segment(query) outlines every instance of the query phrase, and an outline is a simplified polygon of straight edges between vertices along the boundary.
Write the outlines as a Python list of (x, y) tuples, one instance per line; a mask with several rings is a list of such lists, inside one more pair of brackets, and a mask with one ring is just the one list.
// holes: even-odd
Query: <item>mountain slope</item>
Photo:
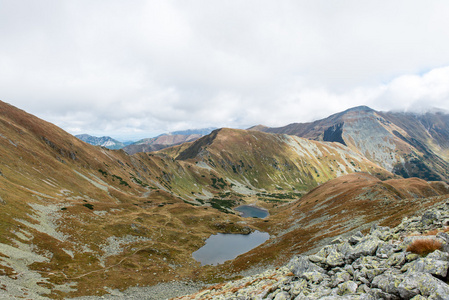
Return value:
[(179, 196), (172, 193), (164, 177), (168, 180), (168, 169), (178, 170), (180, 165), (163, 155), (143, 155), (129, 156), (123, 151), (114, 151), (92, 146), (81, 141), (53, 125), (0, 101), (0, 221), (0, 280), (2, 284), (2, 292), (7, 289), (13, 296), (38, 299), (42, 296), (62, 297), (105, 293), (104, 286), (122, 289), (130, 286), (154, 284), (175, 279), (190, 280), (200, 266), (191, 256), (209, 235), (219, 232), (247, 232), (250, 228), (236, 215), (224, 214), (216, 209), (197, 207), (185, 203)]
[[(374, 164), (359, 154), (340, 144), (311, 141), (306, 139), (285, 135), (274, 135), (261, 132), (224, 128), (214, 131), (209, 135), (192, 143), (163, 150), (158, 153), (168, 154), (181, 164), (190, 166), (203, 172), (213, 172), (217, 177), (211, 184), (218, 191), (235, 193), (241, 195), (253, 195), (257, 193), (269, 193), (273, 194), (290, 192), (290, 196), (294, 197), (320, 184), (344, 174), (355, 172), (367, 172), (383, 178), (391, 178), (392, 174)], [(201, 194), (201, 188), (192, 188), (193, 195)], [(209, 191), (214, 193), (213, 189)]]
[(429, 180), (444, 180), (449, 183), (449, 163), (448, 159), (449, 143), (449, 115), (441, 113), (431, 113), (421, 114), (382, 112), (375, 111), (365, 106), (361, 106), (338, 113), (324, 119), (309, 123), (296, 123), (277, 128), (256, 128), (254, 129), (272, 133), (281, 133), (294, 135), (314, 140), (339, 142), (360, 153), (372, 161), (390, 171), (405, 177), (417, 177)]
[(92, 145), (100, 146), (105, 147), (109, 149), (120, 149), (126, 146), (125, 145), (125, 144), (110, 137), (106, 136), (101, 137), (97, 137), (86, 134), (82, 134), (78, 135), (74, 135), (76, 137), (83, 141)]

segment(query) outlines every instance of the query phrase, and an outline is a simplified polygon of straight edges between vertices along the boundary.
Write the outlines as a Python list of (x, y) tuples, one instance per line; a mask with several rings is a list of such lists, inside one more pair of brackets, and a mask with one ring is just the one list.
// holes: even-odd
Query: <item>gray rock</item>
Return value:
[(376, 252), (376, 256), (380, 258), (386, 259), (388, 258), (394, 253), (398, 250), (398, 246), (396, 245), (385, 243), (379, 246)]
[(311, 272), (313, 271), (321, 273), (325, 273), (324, 269), (310, 262), (308, 258), (304, 256), (297, 256), (290, 260), (286, 267), (297, 276), (301, 276), (303, 273), (307, 272)]
[(306, 291), (308, 287), (308, 282), (304, 279), (300, 278), (300, 279), (294, 282), (292, 282), (291, 289), (290, 291), (292, 295), (296, 296)]
[(279, 293), (275, 296), (274, 300), (290, 300), (291, 298), (290, 294), (287, 292), (283, 291)]
[(419, 295), (416, 295), (416, 296), (410, 299), (411, 300), (427, 300), (427, 298), (423, 296)]
[(443, 252), (439, 250), (435, 250), (435, 251), (427, 255), (426, 258), (427, 258), (438, 260), (445, 261), (449, 261), (449, 253)]
[(397, 296), (399, 296), (399, 292), (398, 288), (399, 284), (403, 281), (403, 275), (391, 270), (389, 270), (383, 274), (376, 276), (372, 281), (372, 287), (378, 288), (382, 290), (383, 292)]
[(413, 288), (419, 290), (422, 295), (431, 299), (445, 300), (449, 299), (449, 286), (442, 281), (434, 277), (428, 273), (423, 273), (415, 272), (417, 273), (405, 274), (404, 279), (405, 283), (398, 286), (401, 290), (405, 287), (409, 289), (409, 290)]
[(401, 270), (409, 272), (420, 272), (429, 273), (433, 275), (442, 277), (446, 277), (449, 266), (449, 261), (443, 261), (427, 257), (425, 258), (421, 258), (412, 262), (405, 264)]
[(348, 239), (348, 243), (352, 245), (355, 245), (361, 241), (364, 237), (364, 235), (359, 231), (357, 232)]
[(441, 213), (437, 211), (432, 210), (428, 210), (422, 215), (421, 219), (421, 223), (425, 226), (427, 226), (438, 220), (441, 216)]
[(373, 297), (374, 299), (378, 300), (382, 299), (383, 300), (396, 300), (400, 298), (398, 296), (387, 293), (380, 289), (376, 288), (372, 288), (369, 292), (369, 295)]
[(302, 278), (312, 283), (317, 284), (325, 280), (327, 281), (331, 281), (329, 280), (330, 278), (326, 274), (316, 271), (312, 271), (308, 272), (305, 272), (300, 275), (300, 278)]
[(340, 284), (350, 280), (351, 279), (351, 275), (347, 272), (345, 271), (344, 271), (336, 273), (331, 279), (331, 283), (330, 286), (332, 287), (336, 287)]
[(406, 255), (404, 252), (400, 252), (398, 253), (394, 253), (387, 259), (386, 263), (391, 266), (397, 266), (401, 267), (402, 266), (407, 262)]
[(374, 255), (379, 245), (383, 243), (382, 241), (377, 238), (366, 238), (366, 239), (357, 244), (346, 256), (346, 260), (351, 262), (357, 259), (362, 256), (370, 256)]
[(356, 293), (358, 285), (353, 281), (347, 281), (338, 285), (338, 289), (337, 294), (341, 296), (349, 294), (352, 294)]

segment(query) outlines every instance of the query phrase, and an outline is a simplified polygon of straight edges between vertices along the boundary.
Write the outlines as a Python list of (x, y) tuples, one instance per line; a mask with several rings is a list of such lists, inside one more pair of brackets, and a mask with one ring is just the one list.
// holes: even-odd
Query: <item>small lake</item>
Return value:
[(267, 210), (260, 208), (256, 206), (244, 205), (243, 205), (234, 209), (234, 210), (242, 213), (241, 216), (244, 217), (266, 218), (269, 214)]
[(201, 263), (201, 265), (216, 265), (235, 258), (239, 255), (247, 252), (263, 243), (269, 239), (269, 234), (265, 232), (256, 231), (248, 235), (238, 234), (225, 234), (219, 233), (215, 235), (211, 235), (206, 241), (205, 245), (195, 252), (193, 254), (193, 258)]

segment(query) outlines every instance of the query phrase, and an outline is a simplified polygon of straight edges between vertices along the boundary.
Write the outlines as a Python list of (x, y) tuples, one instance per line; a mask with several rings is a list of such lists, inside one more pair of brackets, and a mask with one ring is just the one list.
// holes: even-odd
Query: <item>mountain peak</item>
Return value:
[(369, 107), (368, 106), (362, 105), (363, 106), (358, 106), (348, 109), (342, 113), (353, 112), (362, 112), (362, 111), (366, 112), (370, 112), (375, 111)]

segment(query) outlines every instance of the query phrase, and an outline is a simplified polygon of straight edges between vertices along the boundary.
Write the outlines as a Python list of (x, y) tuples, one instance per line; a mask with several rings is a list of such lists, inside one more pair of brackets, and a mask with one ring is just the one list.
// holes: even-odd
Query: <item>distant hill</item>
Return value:
[(272, 128), (261, 126), (256, 126), (250, 129), (273, 133), (280, 133), (293, 135), (319, 141), (338, 142), (362, 154), (372, 161), (390, 171), (406, 178), (417, 177), (427, 180), (443, 180), (449, 183), (449, 114), (441, 111), (435, 111), (423, 113), (379, 112), (365, 106), (359, 106), (330, 116), (324, 119), (308, 123), (295, 123), (277, 128)]
[(86, 134), (82, 134), (74, 136), (85, 142), (95, 146), (100, 146), (105, 147), (109, 149), (120, 149), (126, 146), (125, 145), (125, 144), (108, 136), (99, 137), (93, 136)]
[(134, 154), (140, 152), (151, 152), (160, 150), (169, 147), (187, 142), (195, 141), (199, 138), (212, 132), (215, 128), (205, 128), (203, 129), (193, 129), (181, 131), (177, 131), (160, 135), (156, 137), (143, 139), (136, 142), (123, 148), (123, 150), (129, 154)]

